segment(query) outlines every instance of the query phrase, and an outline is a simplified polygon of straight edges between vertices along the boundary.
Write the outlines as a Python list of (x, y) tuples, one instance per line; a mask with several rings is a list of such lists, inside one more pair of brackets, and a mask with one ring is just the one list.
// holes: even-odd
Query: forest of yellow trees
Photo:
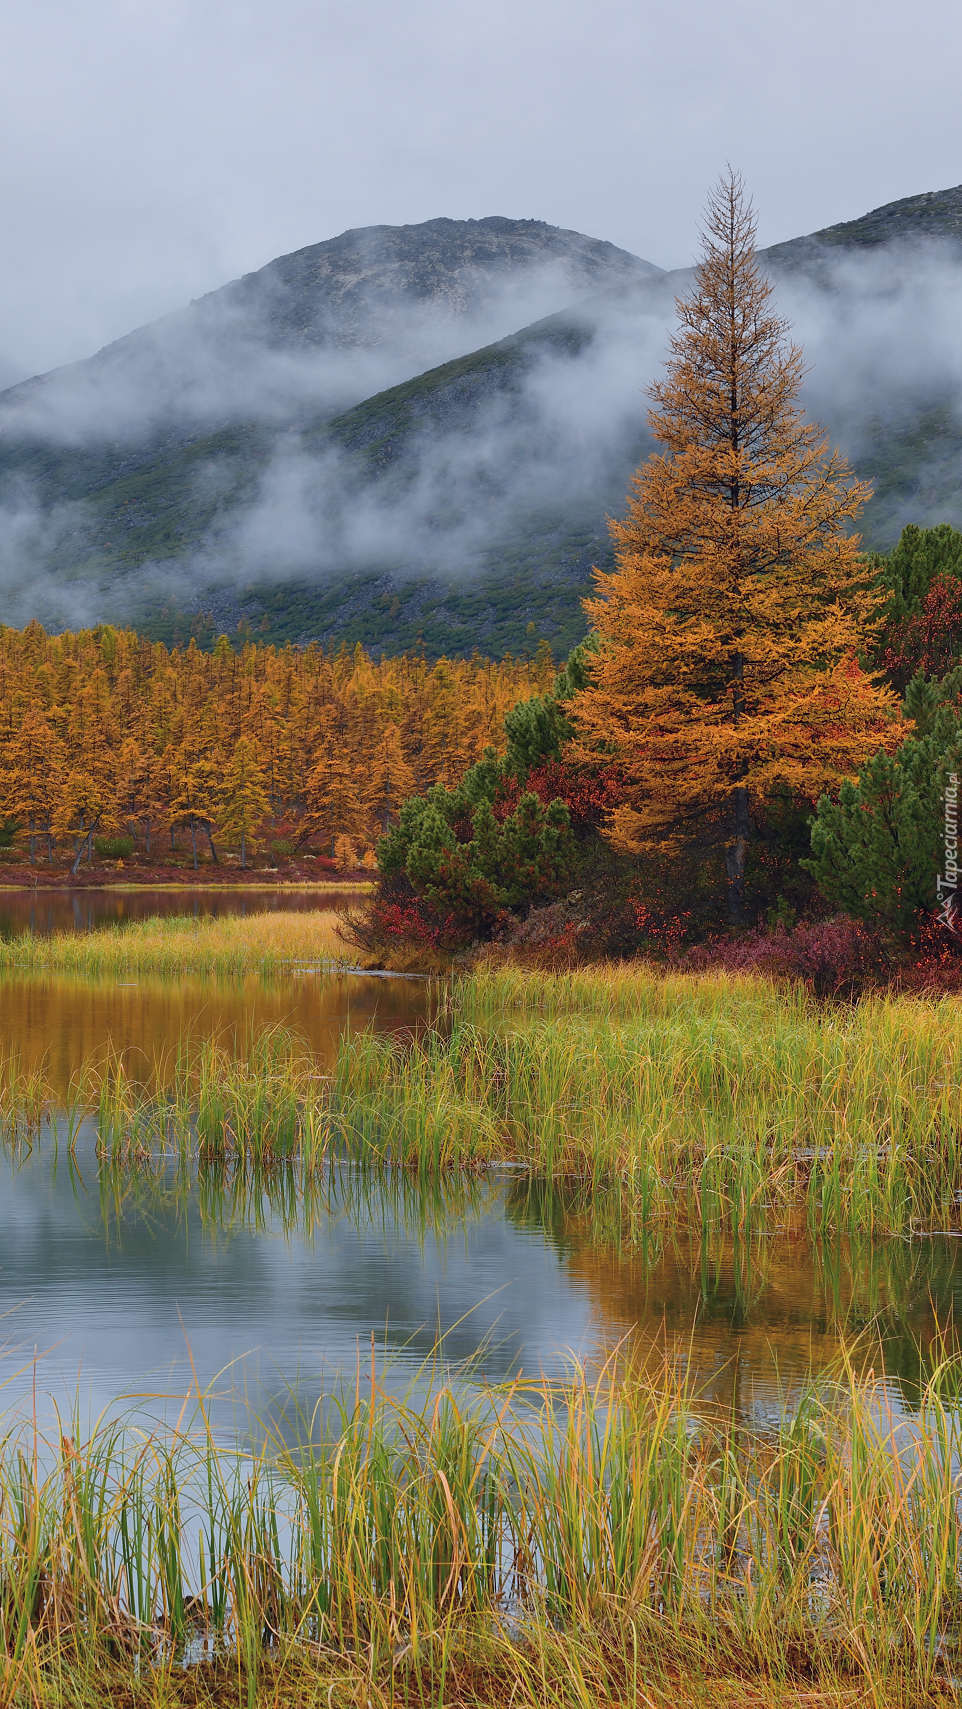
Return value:
[(68, 859), (76, 866), (98, 841), (125, 836), (155, 860), (178, 839), (197, 856), (198, 838), (216, 859), (219, 838), (247, 863), (268, 835), (311, 844), (330, 855), (340, 839), (352, 839), (360, 855), (389, 827), (401, 800), (438, 782), (453, 785), (490, 744), (502, 751), (504, 714), (514, 703), (547, 687), (555, 669), (546, 646), (533, 661), (441, 659), (433, 665), (418, 653), (375, 661), (362, 649), (245, 645), (237, 652), (223, 636), (211, 653), (167, 647), (111, 626), (52, 636), (35, 623), (20, 631), (0, 626), (0, 810), (7, 819), (7, 834), (32, 862)]

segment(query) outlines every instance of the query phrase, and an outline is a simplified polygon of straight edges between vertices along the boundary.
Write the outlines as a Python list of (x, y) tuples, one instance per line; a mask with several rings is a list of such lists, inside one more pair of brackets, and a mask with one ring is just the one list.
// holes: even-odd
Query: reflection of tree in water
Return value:
[(278, 1027), (290, 1031), (303, 1056), (319, 1070), (330, 1073), (346, 1030), (365, 1027), (408, 1040), (424, 1026), (431, 1002), (426, 985), (413, 981), (318, 976), (262, 978), (252, 974), (233, 978), (188, 974), (105, 974), (101, 976), (45, 975), (22, 977), (8, 972), (0, 981), (0, 1038), (26, 1071), (41, 1071), (54, 1096), (69, 1105), (72, 1085), (82, 1064), (93, 1065), (122, 1058), (133, 1078), (149, 1082), (157, 1063), (170, 1066), (181, 1045), (212, 1039), (244, 1056), (259, 1032)]
[(960, 1242), (947, 1236), (913, 1241), (848, 1238), (812, 1240), (804, 1229), (772, 1232), (756, 1229), (744, 1238), (679, 1229), (637, 1230), (625, 1216), (617, 1194), (591, 1197), (582, 1189), (556, 1189), (519, 1180), (507, 1194), (506, 1213), (517, 1225), (543, 1229), (571, 1273), (587, 1285), (610, 1340), (625, 1336), (646, 1352), (659, 1339), (686, 1369), (703, 1403), (743, 1415), (770, 1415), (800, 1392), (810, 1378), (829, 1374), (836, 1365), (841, 1344), (857, 1345), (857, 1358), (897, 1383), (905, 1406), (916, 1407), (922, 1385), (947, 1351), (957, 1350), (956, 1306), (962, 1299), (962, 1252)]

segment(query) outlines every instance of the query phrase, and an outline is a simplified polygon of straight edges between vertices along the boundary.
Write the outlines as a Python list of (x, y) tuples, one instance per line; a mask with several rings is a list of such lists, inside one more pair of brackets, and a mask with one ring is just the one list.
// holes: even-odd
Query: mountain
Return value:
[(346, 406), (375, 391), (513, 330), (518, 325), (613, 284), (657, 277), (662, 270), (608, 243), (534, 221), (493, 217), (477, 220), (436, 219), (416, 226), (360, 228), (285, 256), (112, 343), (92, 357), (23, 382), (0, 394), (0, 431), (5, 439), (30, 437), (86, 447), (181, 442), (201, 431), (249, 419), (287, 423), (300, 413)]
[[(270, 640), (338, 637), (392, 650), (422, 640), (429, 651), (518, 651), (545, 635), (561, 653), (584, 632), (580, 603), (593, 564), (609, 561), (605, 515), (622, 505), (629, 473), (648, 448), (644, 387), (663, 359), (675, 294), (690, 281), (598, 241), (536, 222), (491, 219), (352, 232), (277, 261), (90, 359), (0, 394), (0, 571), (10, 622), (37, 615), (52, 624), (121, 616), (166, 639), (247, 625)], [(867, 545), (889, 547), (905, 521), (962, 520), (962, 370), (958, 313), (962, 284), (962, 188), (908, 199), (762, 252), (812, 365), (806, 401), (877, 487), (863, 527)], [(467, 346), (483, 332), (500, 335), (522, 308), (533, 312), (524, 329)]]
[(869, 250), (885, 245), (927, 242), (950, 243), (962, 249), (962, 185), (942, 192), (927, 192), (888, 203), (856, 219), (824, 228), (812, 234), (770, 247), (764, 253), (770, 265), (777, 269), (797, 268), (825, 261), (838, 249)]

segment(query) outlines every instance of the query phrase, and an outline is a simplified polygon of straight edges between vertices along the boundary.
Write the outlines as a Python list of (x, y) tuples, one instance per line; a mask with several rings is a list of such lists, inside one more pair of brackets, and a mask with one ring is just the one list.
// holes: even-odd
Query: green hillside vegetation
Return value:
[[(393, 652), (422, 644), (428, 653), (520, 653), (543, 637), (562, 656), (586, 633), (580, 601), (590, 586), (592, 565), (612, 565), (605, 517), (622, 511), (627, 478), (647, 449), (640, 393), (637, 436), (612, 458), (596, 489), (531, 503), (513, 502), (480, 456), (462, 494), (452, 491), (427, 520), (428, 540), (412, 532), (409, 553), (320, 562), (286, 575), (271, 561), (247, 566), (230, 582), (231, 535), (272, 460), (289, 448), (310, 458), (339, 453), (340, 496), (345, 506), (373, 501), (389, 515), (416, 489), (423, 452), (435, 443), (448, 450), (480, 428), (484, 408), (496, 400), (514, 428), (524, 429), (525, 381), (542, 355), (577, 359), (596, 338), (596, 315), (611, 307), (671, 317), (672, 295), (688, 286), (689, 273), (678, 272), (605, 289), (580, 309), (557, 314), (377, 394), (338, 415), (322, 413), (277, 425), (244, 422), (207, 431), (174, 424), (147, 444), (65, 447), (5, 434), (0, 450), (0, 477), (36, 494), (52, 532), (45, 563), (53, 586), (41, 618), (49, 625), (75, 617), (70, 598), (82, 586), (102, 617), (135, 623), (142, 632), (170, 643), (193, 636), (206, 645), (220, 632), (249, 631), (270, 642), (341, 639)], [(891, 550), (908, 516), (923, 523), (961, 520), (962, 430), (954, 398), (945, 393), (888, 402), (873, 415), (824, 425), (850, 452), (857, 473), (875, 486), (860, 527), (868, 550)], [(936, 237), (957, 242), (962, 232), (962, 189), (903, 199), (860, 218), (761, 252), (774, 273), (806, 273), (826, 287), (825, 259), (843, 248), (869, 249), (895, 238)], [(489, 538), (468, 553), (458, 529), (465, 516), (486, 515), (491, 506)]]
[[(455, 562), (451, 582), (417, 569), (376, 562), (313, 582), (304, 578), (252, 580), (233, 597), (232, 620), (277, 643), (328, 635), (393, 651), (422, 641), (427, 651), (517, 653), (531, 648), (530, 624), (560, 652), (570, 650), (585, 634), (580, 598), (590, 579), (590, 565), (610, 559), (603, 507), (584, 511), (533, 509), (516, 513), (472, 576), (459, 575)], [(4, 450), (4, 467), (36, 483), (51, 503), (86, 500), (84, 522), (62, 536), (51, 563), (59, 582), (93, 581), (100, 585), (111, 614), (132, 618), (143, 632), (168, 643), (194, 635), (204, 645), (223, 626), (223, 600), (214, 596), (212, 613), (188, 611), (175, 599), (163, 604), (124, 589), (125, 578), (156, 561), (175, 566), (203, 547), (254, 493), (258, 477), (284, 436), (251, 423), (118, 460), (117, 449), (62, 450), (34, 442)], [(333, 447), (343, 453), (345, 487), (382, 483), (399, 502), (417, 477), (417, 439), (426, 433), (469, 429), (480, 404), (494, 394), (514, 391), (544, 347), (576, 357), (591, 335), (588, 327), (569, 317), (557, 316), (373, 397), (339, 416), (311, 420), (300, 429), (299, 445), (309, 456)], [(614, 470), (608, 500), (613, 508), (623, 492), (626, 469)]]

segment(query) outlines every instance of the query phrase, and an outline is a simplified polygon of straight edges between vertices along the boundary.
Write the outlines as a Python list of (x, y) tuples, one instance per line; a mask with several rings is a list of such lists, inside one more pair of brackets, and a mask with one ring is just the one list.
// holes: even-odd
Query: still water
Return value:
[(299, 912), (322, 908), (336, 909), (357, 901), (358, 889), (282, 890), (266, 887), (228, 890), (215, 888), (153, 890), (135, 886), (127, 890), (53, 891), (0, 891), (0, 941), (28, 933), (46, 936), (53, 932), (89, 931), (152, 917), (183, 917), (201, 919), (272, 912)]
[[(86, 1424), (104, 1411), (177, 1419), (206, 1390), (214, 1431), (223, 1442), (256, 1440), (266, 1428), (291, 1437), (323, 1401), (375, 1362), (386, 1386), (400, 1392), (438, 1366), (490, 1381), (563, 1368), (571, 1356), (597, 1362), (621, 1340), (629, 1350), (662, 1349), (689, 1373), (700, 1403), (748, 1417), (772, 1417), (798, 1393), (808, 1373), (830, 1369), (842, 1340), (862, 1335), (867, 1358), (886, 1371), (898, 1402), (911, 1410), (943, 1329), (962, 1317), (962, 1242), (951, 1239), (836, 1246), (771, 1235), (747, 1247), (664, 1236), (633, 1245), (565, 1194), (534, 1190), (516, 1174), (452, 1180), (427, 1189), (397, 1175), (374, 1180), (345, 1169), (306, 1183), (290, 1172), (254, 1182), (228, 1173), (183, 1179), (173, 1159), (150, 1176), (116, 1177), (98, 1162), (94, 1127), (87, 1123), (74, 1158), (48, 1134), (32, 1150), (0, 1155), (0, 1403), (19, 1415), (77, 1409)], [(408, 980), (294, 974), (282, 980), (4, 978), (0, 983), (0, 1045), (26, 1068), (41, 1068), (66, 1103), (80, 1065), (118, 1052), (147, 1071), (184, 1037), (216, 1037), (242, 1051), (257, 1029), (283, 1023), (324, 1071), (346, 1029), (365, 1025), (405, 1037), (431, 1023), (431, 987)], [(158, 909), (138, 895), (80, 900), (76, 929), (96, 929), (101, 901), (110, 921)], [(278, 897), (206, 893), (190, 900), (200, 913), (278, 906)], [(73, 899), (39, 900), (32, 930), (70, 924), (49, 911)], [(31, 929), (3, 900), (0, 930)], [(163, 896), (183, 912), (184, 896)]]
[(403, 1036), (426, 1024), (433, 996), (427, 982), (348, 975), (307, 974), (280, 979), (135, 976), (131, 978), (0, 977), (0, 1037), (4, 1055), (14, 1054), (25, 1071), (39, 1070), (65, 1104), (80, 1066), (120, 1056), (133, 1076), (149, 1080), (154, 1066), (168, 1061), (180, 1041), (214, 1039), (244, 1053), (255, 1031), (279, 1025), (289, 1029), (326, 1072), (346, 1029), (366, 1026)]
[(426, 1362), (495, 1382), (519, 1372), (560, 1372), (571, 1355), (594, 1362), (623, 1337), (636, 1347), (664, 1347), (691, 1376), (700, 1404), (756, 1420), (773, 1418), (797, 1394), (809, 1371), (825, 1371), (836, 1357), (840, 1337), (865, 1333), (870, 1362), (886, 1368), (898, 1406), (912, 1409), (937, 1331), (962, 1306), (962, 1250), (956, 1240), (833, 1248), (778, 1238), (762, 1239), (751, 1250), (673, 1239), (621, 1254), (561, 1193), (533, 1193), (522, 1180), (490, 1177), (426, 1188), (398, 1176), (375, 1180), (348, 1169), (306, 1184), (292, 1174), (254, 1183), (221, 1173), (179, 1183), (173, 1166), (151, 1179), (101, 1175), (89, 1130), (73, 1163), (48, 1142), (2, 1166), (0, 1201), (0, 1287), (7, 1407), (50, 1419), (54, 1403), (88, 1421), (103, 1411), (176, 1419), (192, 1410), (198, 1387), (209, 1392), (209, 1412), (219, 1440), (248, 1442), (268, 1428), (289, 1440), (341, 1384), (365, 1381), (374, 1356), (382, 1382), (396, 1393), (423, 1381)]

